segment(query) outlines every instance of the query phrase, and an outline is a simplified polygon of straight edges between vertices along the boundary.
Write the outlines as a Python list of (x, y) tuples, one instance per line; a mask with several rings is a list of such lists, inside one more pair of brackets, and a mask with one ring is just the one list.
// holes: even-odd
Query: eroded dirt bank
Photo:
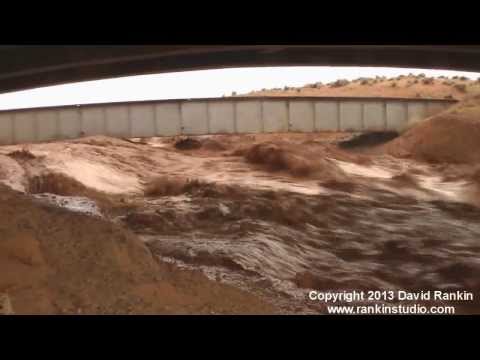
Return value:
[(124, 228), (98, 217), (81, 214), (46, 204), (41, 200), (21, 195), (0, 184), (0, 262), (2, 270), (0, 274), (0, 292), (8, 294), (15, 314), (162, 314), (187, 313), (200, 314), (227, 313), (271, 313), (276, 310), (273, 306), (235, 288), (210, 281), (198, 272), (180, 270), (167, 263), (158, 260), (136, 236)]
[[(20, 313), (31, 312), (140, 313), (323, 313), (324, 307), (307, 299), (308, 290), (399, 289), (403, 290), (460, 289), (478, 293), (480, 264), (478, 180), (471, 167), (455, 164), (441, 166), (413, 158), (395, 157), (383, 148), (388, 145), (344, 147), (338, 144), (350, 140), (351, 134), (317, 133), (311, 134), (218, 135), (183, 139), (163, 138), (122, 140), (99, 137), (31, 145), (0, 147), (0, 181), (26, 195), (1, 187), (2, 225), (1, 229), (2, 263), (12, 268), (0, 277), (0, 291), (11, 293), (13, 307)], [(480, 312), (480, 305), (475, 302), (468, 305), (456, 304), (458, 312)]]

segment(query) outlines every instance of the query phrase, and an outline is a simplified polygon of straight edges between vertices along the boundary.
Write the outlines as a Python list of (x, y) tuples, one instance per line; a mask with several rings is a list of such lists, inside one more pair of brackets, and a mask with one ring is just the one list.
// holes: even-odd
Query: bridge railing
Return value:
[(95, 104), (9, 110), (0, 111), (0, 144), (26, 143), (74, 138), (91, 135), (106, 135), (116, 137), (141, 137), (230, 133), (346, 131), (394, 130), (402, 131), (412, 123), (442, 111), (456, 102), (452, 100), (430, 99), (310, 97), (230, 97), (222, 98), (166, 100)]

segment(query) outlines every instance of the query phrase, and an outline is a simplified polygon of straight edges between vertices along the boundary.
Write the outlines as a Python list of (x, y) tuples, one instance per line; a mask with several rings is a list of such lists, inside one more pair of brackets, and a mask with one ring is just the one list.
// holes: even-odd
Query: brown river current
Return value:
[[(152, 139), (145, 144), (131, 144), (111, 150), (99, 145), (84, 143), (77, 154), (73, 143), (69, 154), (51, 156), (48, 144), (38, 145), (37, 153), (45, 156), (41, 171), (59, 171), (75, 178), (88, 188), (103, 194), (111, 190), (113, 205), (87, 191), (62, 194), (39, 190), (33, 196), (39, 201), (108, 219), (132, 230), (160, 258), (182, 268), (202, 270), (212, 281), (230, 284), (254, 294), (272, 303), (283, 313), (325, 313), (325, 305), (308, 299), (308, 290), (331, 291), (362, 290), (467, 290), (477, 294), (480, 287), (480, 229), (477, 185), (468, 178), (445, 179), (444, 173), (433, 166), (386, 156), (341, 153), (328, 147), (330, 139), (327, 135), (325, 143), (308, 136), (299, 140), (270, 139), (278, 148), (268, 148), (267, 161), (259, 148), (256, 154), (247, 147), (265, 140), (257, 139), (240, 142), (232, 149), (230, 138), (203, 148), (178, 151), (166, 140)], [(458, 313), (480, 312), (480, 301), (456, 304)], [(81, 173), (81, 165), (77, 168), (74, 161), (88, 163), (91, 173)], [(322, 150), (319, 163), (308, 162), (314, 152)], [(27, 173), (37, 174), (38, 165), (24, 165)], [(286, 159), (273, 156), (279, 147)], [(80, 176), (72, 175), (73, 168)]]

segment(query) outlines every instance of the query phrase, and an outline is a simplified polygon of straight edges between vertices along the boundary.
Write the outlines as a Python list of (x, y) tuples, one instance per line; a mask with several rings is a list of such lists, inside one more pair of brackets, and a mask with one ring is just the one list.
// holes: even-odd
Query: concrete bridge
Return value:
[[(6, 144), (61, 139), (96, 134), (125, 137), (191, 134), (267, 132), (282, 131), (312, 131), (327, 130), (360, 131), (372, 129), (403, 129), (413, 120), (433, 113), (453, 103), (447, 100), (409, 99), (329, 98), (235, 98), (221, 99), (200, 99), (88, 105), (5, 111), (0, 111), (0, 144)], [(178, 71), (233, 67), (262, 66), (298, 66), (331, 65), (354, 66), (389, 66), (476, 71), (480, 72), (480, 46), (392, 46), (350, 45), (296, 46), (282, 45), (194, 46), (0, 46), (0, 92), (4, 92), (65, 83), (123, 76)]]
[(192, 46), (181, 45), (177, 46), (0, 46), (0, 92), (4, 92), (65, 83), (133, 75), (218, 68), (264, 66), (370, 66), (445, 69), (480, 72), (480, 46), (402, 46), (356, 45), (326, 46), (254, 45), (230, 46)]
[(300, 97), (231, 97), (227, 98), (193, 99), (128, 102), (11, 110), (0, 111), (0, 144), (10, 144), (75, 138), (85, 135), (106, 135), (116, 137), (144, 137), (176, 135), (193, 135), (229, 133), (294, 132), (334, 131), (403, 130), (410, 123), (434, 114), (454, 104), (455, 100), (426, 99), (368, 98)]

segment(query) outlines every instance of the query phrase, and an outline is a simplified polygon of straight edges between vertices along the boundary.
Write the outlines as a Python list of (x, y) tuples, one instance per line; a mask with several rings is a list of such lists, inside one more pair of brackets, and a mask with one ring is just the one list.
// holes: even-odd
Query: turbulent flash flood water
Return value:
[[(467, 181), (443, 182), (441, 177), (422, 164), (390, 159), (380, 159), (373, 165), (364, 165), (329, 159), (347, 174), (348, 180), (333, 184), (262, 172), (228, 171), (240, 165), (235, 161), (224, 167), (224, 173), (205, 176), (210, 184), (199, 190), (179, 196), (164, 196), (146, 201), (143, 207), (123, 218), (124, 222), (141, 236), (155, 254), (182, 267), (201, 269), (213, 280), (228, 283), (265, 297), (287, 313), (325, 313), (325, 305), (308, 300), (308, 290), (328, 291), (369, 290), (397, 290), (416, 291), (436, 289), (478, 291), (480, 283), (476, 275), (480, 269), (480, 226), (477, 221), (480, 215), (480, 210), (468, 195), (472, 185)], [(478, 311), (478, 303), (458, 304), (457, 312)]]
[[(293, 149), (305, 148), (304, 153), (293, 153), (282, 166), (296, 166), (315, 156), (322, 161), (309, 176), (293, 176), (286, 170), (274, 171), (263, 164), (245, 162), (244, 149), (239, 147), (233, 151), (229, 146), (233, 140), (218, 151), (191, 150), (179, 151), (174, 149), (170, 140), (155, 139), (142, 145), (124, 144), (115, 148), (86, 143), (68, 144), (72, 149), (69, 160), (82, 161), (87, 155), (89, 163), (100, 163), (111, 172), (128, 174), (125, 189), (130, 190), (111, 220), (122, 224), (136, 233), (159, 258), (184, 268), (201, 270), (214, 281), (230, 284), (256, 294), (272, 303), (284, 313), (326, 313), (325, 304), (308, 299), (308, 291), (389, 290), (466, 290), (476, 294), (473, 302), (456, 304), (458, 313), (480, 313), (480, 304), (477, 299), (480, 288), (480, 229), (477, 185), (466, 179), (445, 180), (442, 173), (423, 163), (384, 156), (373, 156), (365, 161), (351, 161), (352, 155), (322, 148), (332, 135), (322, 142), (311, 135), (302, 135), (292, 146), (288, 139), (280, 139)], [(201, 181), (176, 193), (145, 194), (135, 190), (153, 176), (170, 176), (174, 182), (183, 177)], [(99, 215), (99, 210), (83, 198), (34, 195), (39, 198), (73, 210)], [(108, 184), (120, 195), (123, 176), (119, 175)], [(44, 163), (53, 168), (62, 162), (52, 156)], [(277, 162), (278, 158), (268, 155), (269, 161)], [(258, 138), (249, 141), (248, 145), (260, 142)], [(273, 153), (285, 154), (272, 146)], [(233, 139), (241, 144), (246, 137)], [(50, 150), (58, 157), (66, 155)]]

